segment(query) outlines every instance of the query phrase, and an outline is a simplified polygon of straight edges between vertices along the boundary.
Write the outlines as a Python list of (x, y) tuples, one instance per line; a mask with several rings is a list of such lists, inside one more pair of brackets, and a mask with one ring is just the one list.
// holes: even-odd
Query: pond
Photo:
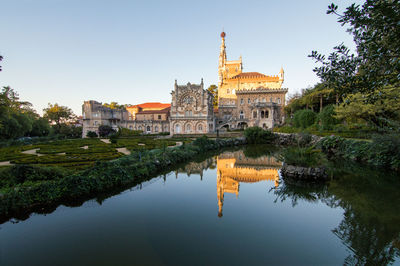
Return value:
[(169, 173), (152, 179), (115, 195), (88, 201), (77, 207), (60, 206), (50, 214), (34, 214), (24, 221), (11, 220), (0, 225), (0, 265), (131, 265), (135, 264), (158, 265), (208, 265), (212, 264), (233, 265), (289, 265), (400, 264), (400, 209), (399, 178), (393, 174), (344, 163), (333, 167), (332, 180), (326, 185), (293, 184), (282, 179), (279, 172), (281, 165), (269, 147), (260, 147), (229, 151), (201, 160), (191, 162)]

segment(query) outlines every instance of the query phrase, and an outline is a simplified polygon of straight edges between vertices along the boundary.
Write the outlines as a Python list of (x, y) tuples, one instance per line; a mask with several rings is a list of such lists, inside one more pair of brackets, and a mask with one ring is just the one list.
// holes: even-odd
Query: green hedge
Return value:
[[(168, 168), (179, 163), (190, 160), (204, 152), (212, 150), (218, 150), (219, 148), (245, 144), (245, 139), (226, 139), (210, 140), (205, 137), (195, 143), (167, 149), (157, 149), (149, 151), (146, 150), (135, 152), (128, 156), (124, 156), (115, 160), (110, 161), (98, 162), (91, 168), (81, 172), (73, 174), (50, 168), (46, 170), (40, 167), (22, 165), (1, 169), (0, 174), (0, 179), (9, 180), (8, 185), (2, 184), (0, 191), (0, 216), (10, 216), (24, 210), (29, 210), (37, 206), (53, 204), (64, 200), (73, 199), (80, 197), (86, 197), (98, 192), (106, 191), (115, 187), (134, 183), (163, 171)], [(17, 169), (25, 169), (29, 169), (24, 176), (24, 180), (20, 180), (12, 174)]]

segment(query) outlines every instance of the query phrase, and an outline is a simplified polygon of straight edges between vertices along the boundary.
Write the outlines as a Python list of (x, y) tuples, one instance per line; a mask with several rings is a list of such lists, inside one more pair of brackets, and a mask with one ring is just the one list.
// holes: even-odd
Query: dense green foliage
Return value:
[(303, 109), (305, 110), (300, 110), (294, 113), (293, 122), (294, 126), (298, 128), (306, 128), (312, 125), (313, 125), (316, 120), (316, 113), (315, 113), (311, 110)]
[(330, 130), (334, 129), (335, 125), (339, 124), (339, 122), (335, 117), (336, 114), (334, 108), (336, 108), (332, 105), (327, 105), (329, 106), (324, 107), (322, 111), (317, 115), (317, 119), (318, 123), (321, 127), (321, 129), (326, 130)]
[(97, 133), (93, 131), (88, 131), (86, 135), (86, 136), (90, 138), (94, 138), (98, 137)]
[(321, 140), (319, 144), (324, 152), (331, 156), (334, 156), (370, 164), (379, 167), (386, 167), (395, 170), (400, 170), (400, 135), (377, 135), (373, 137), (372, 141), (363, 141), (346, 139), (334, 136), (326, 137)]
[(348, 124), (358, 119), (375, 127), (379, 130), (391, 130), (400, 128), (399, 100), (400, 96), (400, 37), (400, 29), (399, 25), (400, 17), (400, 2), (389, 0), (366, 0), (362, 6), (354, 4), (349, 6), (343, 14), (336, 13), (338, 8), (335, 4), (330, 5), (327, 14), (337, 14), (339, 23), (349, 26), (348, 31), (352, 34), (358, 54), (351, 54), (349, 49), (342, 44), (334, 47), (334, 51), (327, 58), (314, 50), (310, 56), (320, 65), (314, 69), (324, 85), (334, 91), (340, 101), (340, 106), (335, 110), (338, 114), (337, 118), (345, 119)]
[(100, 137), (106, 137), (115, 132), (115, 131), (111, 126), (107, 125), (100, 125), (98, 128), (98, 132)]
[(251, 144), (267, 144), (271, 143), (274, 139), (275, 138), (272, 132), (267, 130), (265, 130), (259, 127), (250, 127), (245, 129), (244, 134), (248, 143)]
[(23, 102), (19, 100), (19, 95), (14, 90), (9, 87), (4, 87), (0, 94), (0, 139), (6, 139), (17, 138), (25, 136), (43, 136), (49, 134), (50, 130), (49, 125), (46, 121), (40, 118), (31, 108), (31, 104), (28, 102)]

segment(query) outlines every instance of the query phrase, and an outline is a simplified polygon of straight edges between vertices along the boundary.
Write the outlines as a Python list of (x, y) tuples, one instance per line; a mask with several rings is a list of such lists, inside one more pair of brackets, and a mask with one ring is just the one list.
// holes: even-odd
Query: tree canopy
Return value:
[(65, 123), (67, 122), (74, 117), (74, 115), (71, 109), (65, 106), (61, 106), (56, 103), (54, 105), (50, 103), (49, 103), (47, 108), (43, 109), (44, 114), (44, 118), (46, 118), (51, 122), (55, 123), (59, 127), (61, 123)]
[(113, 102), (109, 103), (105, 103), (102, 105), (111, 109), (122, 109), (126, 107), (126, 105), (121, 105), (116, 102)]
[(332, 4), (328, 7), (327, 14), (334, 14), (338, 17), (338, 21), (343, 26), (348, 25), (347, 31), (352, 34), (356, 46), (357, 54), (350, 53), (350, 51), (343, 43), (335, 47), (333, 52), (327, 58), (314, 50), (309, 57), (322, 65), (313, 69), (321, 80), (333, 88), (342, 96), (349, 94), (358, 92), (365, 93), (380, 89), (389, 84), (399, 86), (400, 82), (400, 62), (399, 58), (400, 46), (400, 29), (399, 25), (400, 21), (400, 2), (395, 0), (366, 0), (362, 6), (354, 4), (346, 8), (346, 11), (342, 15), (337, 12), (339, 6)]
[(3, 87), (3, 88), (0, 94), (0, 138), (5, 138), (5, 139), (22, 137), (23, 136), (41, 136), (49, 134), (49, 126), (47, 121), (41, 121), (39, 116), (32, 108), (32, 103), (20, 101), (18, 93), (9, 87)]
[(215, 85), (213, 84), (209, 86), (207, 90), (213, 94), (213, 106), (216, 107), (218, 106), (218, 87)]

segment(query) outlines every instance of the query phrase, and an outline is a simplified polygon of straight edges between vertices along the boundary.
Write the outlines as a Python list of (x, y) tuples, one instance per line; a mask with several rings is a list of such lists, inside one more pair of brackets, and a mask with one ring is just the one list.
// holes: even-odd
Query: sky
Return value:
[[(317, 83), (319, 79), (312, 70), (316, 65), (308, 56), (314, 49), (327, 55), (334, 46), (343, 43), (354, 49), (352, 38), (338, 22), (336, 16), (325, 14), (330, 1), (318, 0), (272, 0), (186, 1), (166, 0), (162, 1), (86, 0), (0, 0), (0, 9), (2, 20), (0, 27), (0, 53), (4, 58), (1, 63), (0, 86), (9, 86), (18, 92), (22, 100), (31, 102), (40, 115), (49, 102), (70, 107), (77, 115), (81, 115), (83, 101), (90, 100), (109, 102), (113, 101), (123, 104), (137, 104), (145, 102), (170, 102), (170, 95), (176, 78), (179, 84), (198, 83), (204, 78), (205, 87), (218, 82), (218, 59), (221, 41), (220, 34), (223, 29), (226, 33), (227, 60), (235, 60), (242, 56), (244, 72), (256, 71), (268, 75), (277, 75), (282, 65), (285, 72), (284, 87), (289, 89), (289, 95)], [(356, 0), (336, 0), (339, 10), (343, 10)]]

